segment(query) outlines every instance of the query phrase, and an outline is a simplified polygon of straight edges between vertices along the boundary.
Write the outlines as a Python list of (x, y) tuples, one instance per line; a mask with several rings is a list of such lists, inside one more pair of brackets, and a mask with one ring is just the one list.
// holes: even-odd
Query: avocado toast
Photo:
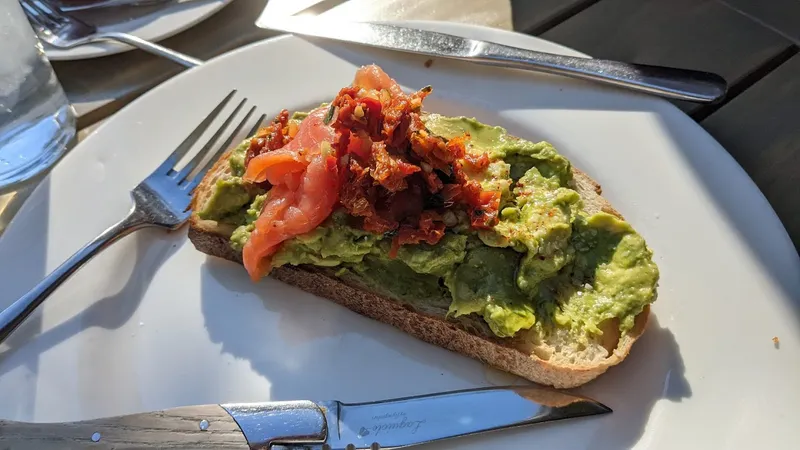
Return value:
[(332, 102), (307, 113), (282, 113), (271, 123), (224, 155), (195, 191), (189, 237), (200, 252), (243, 263), (254, 281), (268, 275), (340, 304), (356, 312), (394, 326), (418, 338), (539, 383), (565, 388), (583, 385), (624, 359), (646, 326), (650, 305), (655, 299), (659, 274), (645, 241), (600, 194), (600, 186), (544, 142), (534, 143), (508, 135), (504, 129), (485, 125), (466, 117), (446, 117), (423, 111), (422, 103), (430, 87), (408, 95), (376, 65), (360, 68), (352, 85), (342, 89)]

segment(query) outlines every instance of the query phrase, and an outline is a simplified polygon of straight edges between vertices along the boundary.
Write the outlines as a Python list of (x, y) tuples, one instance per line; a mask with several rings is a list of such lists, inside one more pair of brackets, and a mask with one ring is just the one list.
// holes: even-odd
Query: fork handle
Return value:
[(674, 99), (704, 103), (715, 103), (724, 98), (728, 88), (726, 80), (717, 74), (693, 70), (626, 63), (616, 61), (552, 54), (517, 48), (495, 43), (483, 43), (475, 49), (471, 59), (490, 65), (538, 71), (624, 87), (632, 90)]
[(108, 39), (118, 41), (138, 48), (142, 50), (170, 60), (187, 68), (191, 68), (203, 64), (202, 60), (184, 54), (126, 33), (112, 32), (102, 32), (92, 37), (98, 39)]
[(29, 291), (0, 313), (0, 344), (16, 329), (20, 326), (29, 315), (59, 286), (94, 256), (121, 238), (134, 231), (149, 225), (145, 217), (134, 208), (130, 213), (122, 220), (105, 231), (74, 254)]

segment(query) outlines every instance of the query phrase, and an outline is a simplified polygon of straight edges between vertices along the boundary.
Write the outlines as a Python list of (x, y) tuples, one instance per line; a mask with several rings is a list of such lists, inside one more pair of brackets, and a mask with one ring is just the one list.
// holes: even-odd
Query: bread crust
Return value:
[[(505, 339), (477, 334), (455, 321), (442, 317), (425, 314), (390, 298), (350, 285), (323, 269), (312, 266), (281, 266), (273, 269), (269, 276), (307, 292), (334, 302), (362, 315), (395, 327), (421, 340), (478, 360), (487, 365), (517, 375), (534, 382), (559, 388), (573, 388), (591, 381), (625, 359), (635, 342), (645, 330), (649, 314), (649, 305), (636, 317), (634, 327), (620, 336), (617, 344), (606, 359), (590, 364), (557, 364), (539, 357), (513, 339)], [(203, 221), (194, 212), (190, 219), (188, 237), (195, 247), (203, 253), (242, 264), (241, 255), (230, 246), (228, 236), (221, 234), (217, 222)], [(601, 195), (601, 185), (573, 166), (574, 187), (582, 197), (587, 213), (602, 211), (623, 218)], [(227, 171), (227, 152), (215, 165), (195, 191), (192, 208), (204, 203), (216, 179)]]

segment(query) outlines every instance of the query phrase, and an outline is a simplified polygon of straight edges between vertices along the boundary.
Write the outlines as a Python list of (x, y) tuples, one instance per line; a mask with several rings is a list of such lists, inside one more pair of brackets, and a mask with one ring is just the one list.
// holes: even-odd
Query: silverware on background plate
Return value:
[(67, 423), (28, 423), (0, 421), (0, 448), (56, 449), (161, 448), (185, 449), (358, 450), (396, 449), (439, 440), (551, 421), (612, 413), (610, 408), (593, 400), (561, 391), (534, 386), (514, 386), (466, 390), (357, 404), (347, 404), (336, 401), (293, 401), (193, 406), (153, 412)]
[(256, 22), (257, 27), (302, 35), (330, 39), (385, 49), (474, 62), (481, 64), (549, 73), (594, 81), (668, 98), (703, 103), (711, 103), (721, 100), (727, 92), (727, 83), (721, 76), (712, 73), (683, 69), (627, 63), (607, 60), (574, 57), (541, 52), (435, 32), (382, 23), (348, 22), (327, 19), (323, 17), (276, 17), (265, 14)]
[(189, 68), (202, 64), (203, 61), (126, 33), (114, 32), (100, 32), (96, 27), (62, 11), (49, 0), (20, 0), (23, 7), (29, 19), (40, 39), (55, 48), (68, 49), (87, 44), (110, 40), (117, 41), (165, 58)]
[(68, 12), (82, 11), (100, 9), (106, 9), (120, 7), (138, 7), (157, 6), (190, 2), (193, 0), (82, 0), (84, 1), (76, 0), (67, 1), (59, 0), (55, 0), (55, 3), (61, 11)]
[[(55, 289), (95, 255), (126, 235), (146, 227), (157, 227), (169, 230), (176, 230), (186, 222), (190, 215), (189, 209), (192, 192), (218, 158), (229, 146), (257, 109), (253, 106), (220, 146), (215, 145), (248, 100), (243, 99), (211, 138), (194, 157), (179, 170), (177, 165), (210, 126), (234, 95), (235, 89), (208, 115), (159, 167), (131, 191), (134, 206), (126, 217), (79, 250), (32, 289), (0, 313), (0, 344), (55, 290)], [(253, 135), (267, 116), (261, 115), (247, 135)], [(198, 165), (207, 159), (206, 163), (197, 171)]]

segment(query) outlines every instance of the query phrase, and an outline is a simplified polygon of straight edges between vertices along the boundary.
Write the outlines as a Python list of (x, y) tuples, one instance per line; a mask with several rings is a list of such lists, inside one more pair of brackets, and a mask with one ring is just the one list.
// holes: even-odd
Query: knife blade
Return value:
[(311, 37), (328, 39), (389, 50), (474, 62), (479, 64), (541, 72), (588, 80), (668, 98), (701, 103), (713, 103), (723, 99), (727, 91), (727, 82), (720, 76), (713, 73), (684, 69), (628, 63), (608, 60), (574, 57), (530, 50), (438, 32), (411, 28), (387, 23), (363, 22), (345, 22), (318, 17), (278, 16), (262, 14), (256, 22), (256, 27)]
[(0, 420), (0, 448), (73, 449), (139, 448), (289, 450), (337, 450), (396, 449), (434, 441), (544, 422), (611, 413), (611, 409), (596, 401), (566, 392), (535, 386), (513, 386), (507, 387), (471, 389), (364, 403), (344, 403), (337, 401), (292, 401), (191, 406), (153, 412), (67, 423), (26, 423)]
[(440, 440), (550, 421), (610, 413), (612, 409), (593, 400), (567, 393), (534, 386), (513, 386), (515, 387), (477, 389), (412, 397), (385, 401), (357, 404), (334, 403), (325, 405), (327, 423), (332, 425), (326, 442), (332, 450), (361, 449), (396, 449)]

